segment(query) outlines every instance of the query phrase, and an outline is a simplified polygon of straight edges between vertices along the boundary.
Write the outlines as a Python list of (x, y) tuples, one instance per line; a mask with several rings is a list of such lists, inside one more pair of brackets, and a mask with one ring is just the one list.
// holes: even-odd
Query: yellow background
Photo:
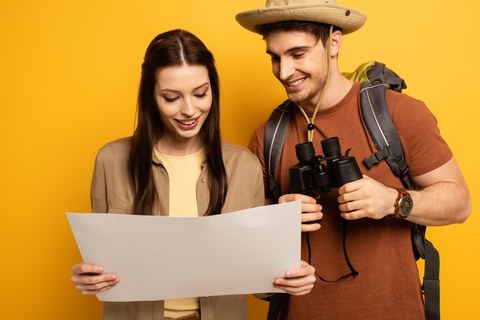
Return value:
[[(0, 210), (1, 216), (0, 249), (1, 319), (100, 319), (101, 305), (94, 297), (83, 297), (70, 282), (71, 266), (81, 260), (65, 216), (66, 211), (89, 212), (89, 186), (94, 158), (97, 151), (105, 142), (132, 134), (140, 67), (146, 46), (155, 35), (172, 28), (184, 28), (197, 34), (215, 54), (220, 75), (222, 92), (222, 131), (225, 139), (245, 146), (252, 131), (284, 97), (283, 90), (273, 77), (262, 38), (241, 28), (233, 18), (237, 12), (263, 6), (264, 0), (145, 1), (101, 0), (68, 1), (58, 0), (2, 1), (0, 5), (0, 153)], [(437, 117), (443, 135), (451, 146), (469, 185), (475, 209), (479, 199), (479, 118), (477, 77), (480, 73), (478, 39), (479, 1), (413, 0), (396, 1), (346, 0), (342, 2), (367, 14), (369, 18), (362, 30), (345, 37), (340, 59), (341, 71), (351, 71), (360, 63), (371, 60), (383, 61), (408, 81), (407, 93), (425, 101)], [(428, 229), (428, 236), (441, 252), (441, 302), (443, 319), (470, 319), (479, 315), (478, 304), (480, 281), (476, 271), (480, 260), (480, 221), (475, 212), (465, 224)], [(252, 319), (262, 319), (265, 304), (253, 302)]]

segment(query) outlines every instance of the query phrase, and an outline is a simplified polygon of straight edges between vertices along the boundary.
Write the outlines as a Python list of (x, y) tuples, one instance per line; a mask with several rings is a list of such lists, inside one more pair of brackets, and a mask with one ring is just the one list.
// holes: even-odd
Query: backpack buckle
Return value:
[(370, 169), (375, 165), (379, 163), (382, 160), (392, 155), (391, 154), (390, 148), (386, 147), (380, 150), (379, 150), (369, 157), (364, 159), (363, 161), (367, 167), (369, 169)]

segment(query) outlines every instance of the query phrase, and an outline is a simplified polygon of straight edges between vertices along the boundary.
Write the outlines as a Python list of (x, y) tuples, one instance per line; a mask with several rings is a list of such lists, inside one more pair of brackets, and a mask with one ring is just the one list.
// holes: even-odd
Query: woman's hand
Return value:
[(85, 263), (81, 263), (74, 266), (72, 269), (73, 276), (72, 276), (71, 280), (75, 285), (77, 289), (85, 295), (92, 295), (100, 293), (105, 291), (113, 287), (120, 281), (119, 277), (114, 274), (108, 273), (103, 273), (104, 271), (103, 267), (95, 265)]
[(314, 267), (310, 265), (304, 261), (301, 261), (300, 267), (286, 272), (285, 276), (282, 278), (276, 278), (274, 282), (274, 287), (280, 289), (281, 289), (290, 294), (297, 296), (308, 294), (312, 289), (316, 280)]
[(319, 230), (321, 226), (320, 221), (323, 216), (322, 209), (322, 205), (318, 204), (316, 199), (312, 197), (306, 195), (298, 194), (285, 194), (280, 197), (278, 203), (293, 202), (291, 201), (301, 200), (302, 202), (301, 208), (302, 212), (302, 219), (301, 232), (310, 232)]

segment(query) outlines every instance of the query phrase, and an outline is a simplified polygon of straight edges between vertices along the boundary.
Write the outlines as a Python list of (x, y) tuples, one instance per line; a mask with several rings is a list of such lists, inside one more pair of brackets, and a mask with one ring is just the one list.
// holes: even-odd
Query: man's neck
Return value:
[[(326, 110), (335, 106), (346, 96), (353, 86), (354, 82), (346, 78), (343, 75), (339, 74), (334, 76), (332, 75), (324, 89), (326, 90), (321, 98), (320, 104), (317, 111)], [(312, 115), (317, 105), (318, 101), (307, 103), (301, 106), (305, 109), (307, 114)]]

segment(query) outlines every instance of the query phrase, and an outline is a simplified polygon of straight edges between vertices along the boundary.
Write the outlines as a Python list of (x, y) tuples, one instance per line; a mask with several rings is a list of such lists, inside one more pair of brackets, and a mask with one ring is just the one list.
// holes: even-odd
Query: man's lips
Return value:
[(294, 79), (296, 80), (285, 81), (283, 82), (287, 93), (294, 93), (299, 91), (302, 90), (304, 84), (308, 77), (309, 76), (305, 76), (303, 77)]
[(291, 81), (289, 81), (285, 82), (288, 87), (296, 87), (300, 85), (305, 81), (307, 77), (305, 77)]

